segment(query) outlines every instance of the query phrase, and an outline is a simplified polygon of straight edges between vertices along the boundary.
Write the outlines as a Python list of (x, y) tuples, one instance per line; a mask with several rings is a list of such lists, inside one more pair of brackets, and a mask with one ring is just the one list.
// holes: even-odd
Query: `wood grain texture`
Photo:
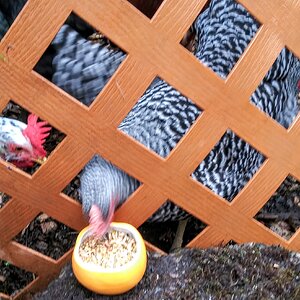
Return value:
[(196, 248), (194, 247), (201, 248), (207, 248), (213, 246), (211, 245), (218, 246), (223, 246), (227, 244), (230, 240), (230, 236), (224, 232), (219, 229), (221, 228), (216, 227), (208, 226), (190, 242), (188, 243), (187, 247), (192, 248)]
[[(165, 0), (159, 8), (151, 21), (151, 23), (161, 31), (170, 37), (167, 39), (171, 39), (175, 42), (179, 43), (183, 36), (188, 30), (204, 6), (207, 0), (180, 0), (182, 1), (174, 0)], [(188, 7), (191, 9), (182, 10), (181, 7)]]
[(19, 233), (38, 215), (39, 211), (38, 209), (34, 209), (28, 204), (22, 202), (15, 198), (11, 198), (8, 202), (0, 211), (0, 243), (1, 247), (7, 243)]
[[(300, 230), (288, 241), (276, 235), (253, 218), (289, 173), (300, 181), (300, 117), (296, 119), (290, 129), (286, 130), (249, 102), (250, 97), (277, 57), (284, 46), (300, 57), (299, 21), (300, 0), (265, 0), (259, 1), (239, 0), (262, 25), (259, 30), (227, 78), (223, 80), (202, 64), (179, 43), (182, 37), (208, 1), (202, 0), (165, 0), (150, 20), (126, 0), (64, 0), (29, 0), (26, 5), (0, 44), (0, 51), (6, 58), (0, 61), (0, 109), (4, 108), (7, 102), (11, 99), (28, 110), (35, 113), (65, 134), (66, 138), (51, 154), (46, 162), (32, 177), (0, 160), (0, 190), (13, 197), (0, 211), (0, 259), (8, 260), (15, 265), (35, 273), (39, 277), (15, 297), (20, 298), (28, 291), (35, 291), (47, 284), (71, 257), (72, 249), (56, 262), (11, 240), (39, 213), (43, 212), (72, 228), (79, 230), (87, 224), (82, 215), (80, 204), (62, 193), (63, 189), (95, 154), (99, 154), (141, 182), (141, 187), (131, 195), (115, 214), (115, 220), (129, 222), (138, 227), (168, 199), (203, 221), (208, 226), (189, 243), (187, 247), (208, 247), (226, 244), (231, 240), (241, 243), (250, 241), (281, 245), (300, 252)], [(32, 70), (36, 63), (68, 16), (72, 11), (94, 26), (126, 52), (127, 56), (103, 90), (88, 108)], [(166, 159), (162, 158), (119, 130), (118, 126), (148, 87), (157, 75), (194, 102), (203, 112)], [(207, 188), (192, 179), (190, 175), (229, 128), (266, 157), (266, 161), (255, 175), (231, 203), (219, 197)], [(150, 16), (159, 5), (159, 0), (151, 6), (138, 0), (130, 1)], [(155, 247), (147, 242), (147, 249), (160, 251)]]
[(136, 190), (128, 199), (116, 212), (114, 218), (116, 221), (127, 222), (130, 220), (130, 222), (133, 226), (138, 227), (144, 223), (147, 219), (153, 213), (167, 200), (166, 196), (162, 194), (162, 195), (153, 190), (147, 185), (144, 184)]
[[(273, 30), (271, 26), (265, 23), (259, 30), (258, 33), (250, 43), (228, 76), (226, 80), (227, 85), (230, 89), (234, 89), (239, 94), (251, 96), (270, 68), (278, 56), (284, 46), (283, 42)], [(261, 54), (256, 53), (258, 48)], [(272, 47), (272, 51), (270, 53), (270, 47)]]

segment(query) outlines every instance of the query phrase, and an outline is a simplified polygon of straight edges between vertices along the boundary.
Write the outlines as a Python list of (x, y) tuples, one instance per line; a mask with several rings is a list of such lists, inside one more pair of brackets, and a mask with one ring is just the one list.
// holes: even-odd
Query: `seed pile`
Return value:
[(94, 264), (103, 268), (116, 268), (124, 265), (133, 259), (134, 255), (137, 251), (136, 247), (136, 243), (135, 239), (128, 234), (124, 232), (115, 230), (112, 230), (101, 237), (90, 236), (83, 240), (79, 248), (79, 255), (84, 262)]

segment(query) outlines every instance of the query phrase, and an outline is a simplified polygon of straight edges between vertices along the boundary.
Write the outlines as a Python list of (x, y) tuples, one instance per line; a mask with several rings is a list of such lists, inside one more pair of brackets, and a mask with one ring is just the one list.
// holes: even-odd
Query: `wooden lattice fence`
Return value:
[[(260, 29), (225, 81), (203, 65), (179, 43), (181, 39), (206, 3), (206, 0), (165, 0), (151, 20), (146, 17), (125, 0), (63, 0), (29, 0), (0, 45), (0, 51), (5, 57), (0, 63), (0, 109), (4, 108), (11, 99), (28, 110), (35, 113), (64, 133), (66, 137), (34, 175), (30, 176), (14, 167), (9, 167), (4, 161), (0, 161), (0, 190), (13, 197), (0, 211), (0, 258), (28, 271), (35, 273), (37, 277), (23, 292), (30, 290), (34, 291), (45, 285), (55, 276), (70, 257), (71, 250), (56, 261), (13, 241), (14, 237), (41, 212), (77, 230), (86, 225), (78, 203), (61, 192), (96, 152), (142, 182), (143, 184), (116, 213), (116, 220), (121, 220), (139, 226), (169, 198), (208, 225), (188, 246), (193, 247), (205, 247), (226, 243), (231, 240), (241, 243), (250, 241), (281, 245), (289, 249), (300, 250), (300, 229), (288, 241), (278, 236), (253, 218), (289, 174), (300, 181), (300, 119), (296, 119), (290, 129), (286, 130), (250, 103), (250, 97), (279, 54), (283, 47), (287, 47), (300, 58), (300, 0), (263, 0), (259, 1), (245, 0), (238, 1), (261, 23)], [(72, 11), (88, 22), (129, 54), (89, 109), (32, 70), (66, 19)], [(204, 111), (181, 141), (165, 160), (116, 129), (156, 76), (160, 76), (183, 94), (193, 100)], [(231, 203), (219, 197), (189, 176), (206, 156), (228, 128), (261, 152), (267, 159), (252, 179)]]

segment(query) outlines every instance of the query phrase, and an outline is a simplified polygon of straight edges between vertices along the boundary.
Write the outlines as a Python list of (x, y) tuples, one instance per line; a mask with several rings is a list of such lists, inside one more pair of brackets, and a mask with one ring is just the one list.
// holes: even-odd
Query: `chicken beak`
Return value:
[(41, 165), (46, 162), (47, 158), (45, 157), (41, 158), (32, 158), (32, 162), (33, 161)]

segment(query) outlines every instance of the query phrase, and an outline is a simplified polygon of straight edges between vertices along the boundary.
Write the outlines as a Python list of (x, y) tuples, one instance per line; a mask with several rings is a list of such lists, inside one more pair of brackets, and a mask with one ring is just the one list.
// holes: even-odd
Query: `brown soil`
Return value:
[(149, 253), (148, 258), (148, 265), (145, 275), (139, 284), (128, 293), (118, 296), (111, 297), (94, 294), (80, 285), (74, 276), (70, 265), (65, 266), (58, 279), (52, 282), (45, 291), (35, 296), (34, 300), (62, 299), (67, 300), (78, 300), (85, 299), (89, 300), (112, 299), (118, 300), (129, 299), (168, 299), (172, 300), (181, 299), (280, 299), (288, 299), (293, 300), (300, 299), (300, 255), (275, 246), (271, 247), (253, 244), (227, 246), (223, 248), (214, 248), (203, 250), (187, 249), (165, 256), (159, 254)]

